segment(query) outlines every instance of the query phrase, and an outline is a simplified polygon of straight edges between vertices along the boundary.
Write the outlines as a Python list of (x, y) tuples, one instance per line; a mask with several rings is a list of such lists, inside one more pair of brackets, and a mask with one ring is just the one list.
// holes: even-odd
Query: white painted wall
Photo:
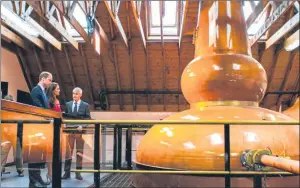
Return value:
[(26, 92), (30, 92), (28, 87), (24, 76), (20, 65), (17, 57), (15, 54), (1, 47), (1, 81), (9, 82), (8, 83), (8, 94), (13, 96), (13, 97), (16, 102), (17, 96), (17, 90), (21, 90)]

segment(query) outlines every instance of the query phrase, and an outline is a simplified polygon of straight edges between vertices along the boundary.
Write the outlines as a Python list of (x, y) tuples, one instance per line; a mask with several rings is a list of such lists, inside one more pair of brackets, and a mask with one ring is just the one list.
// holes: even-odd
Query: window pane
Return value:
[(177, 1), (164, 1), (165, 5), (164, 10), (165, 10), (165, 14), (163, 18), (163, 25), (166, 26), (176, 26), (177, 14)]
[(87, 20), (86, 15), (83, 10), (82, 10), (78, 4), (76, 4), (73, 14), (73, 15), (75, 18), (80, 24), (83, 28), (87, 28)]
[(151, 8), (151, 26), (161, 27), (160, 26), (160, 8), (159, 3), (161, 2), (157, 1), (152, 1), (150, 2)]

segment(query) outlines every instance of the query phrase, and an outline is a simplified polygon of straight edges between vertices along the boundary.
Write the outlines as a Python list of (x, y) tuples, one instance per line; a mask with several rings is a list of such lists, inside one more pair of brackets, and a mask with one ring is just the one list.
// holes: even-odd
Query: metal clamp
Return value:
[(240, 158), (241, 160), (242, 165), (249, 169), (249, 170), (258, 171), (266, 171), (270, 169), (270, 167), (262, 165), (260, 161), (262, 155), (272, 155), (272, 154), (271, 150), (268, 150), (258, 149), (256, 150), (246, 150), (242, 153)]

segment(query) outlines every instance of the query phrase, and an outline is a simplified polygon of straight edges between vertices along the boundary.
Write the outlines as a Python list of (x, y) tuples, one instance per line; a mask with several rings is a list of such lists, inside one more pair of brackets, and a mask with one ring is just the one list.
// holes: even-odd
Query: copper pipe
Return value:
[(262, 164), (268, 166), (277, 168), (283, 170), (293, 173), (298, 174), (300, 174), (299, 169), (300, 162), (295, 160), (287, 159), (279, 157), (272, 156), (266, 155), (262, 155), (262, 156), (260, 160)]

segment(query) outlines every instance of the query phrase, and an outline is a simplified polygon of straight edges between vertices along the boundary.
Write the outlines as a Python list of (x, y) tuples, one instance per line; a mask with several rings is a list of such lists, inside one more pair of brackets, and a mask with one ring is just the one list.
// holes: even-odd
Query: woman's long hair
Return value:
[(54, 91), (57, 87), (58, 85), (58, 83), (54, 82), (52, 82), (50, 86), (47, 88), (46, 93), (48, 100), (48, 102), (51, 108), (54, 108), (55, 104), (55, 100), (57, 99), (57, 96), (55, 96)]

